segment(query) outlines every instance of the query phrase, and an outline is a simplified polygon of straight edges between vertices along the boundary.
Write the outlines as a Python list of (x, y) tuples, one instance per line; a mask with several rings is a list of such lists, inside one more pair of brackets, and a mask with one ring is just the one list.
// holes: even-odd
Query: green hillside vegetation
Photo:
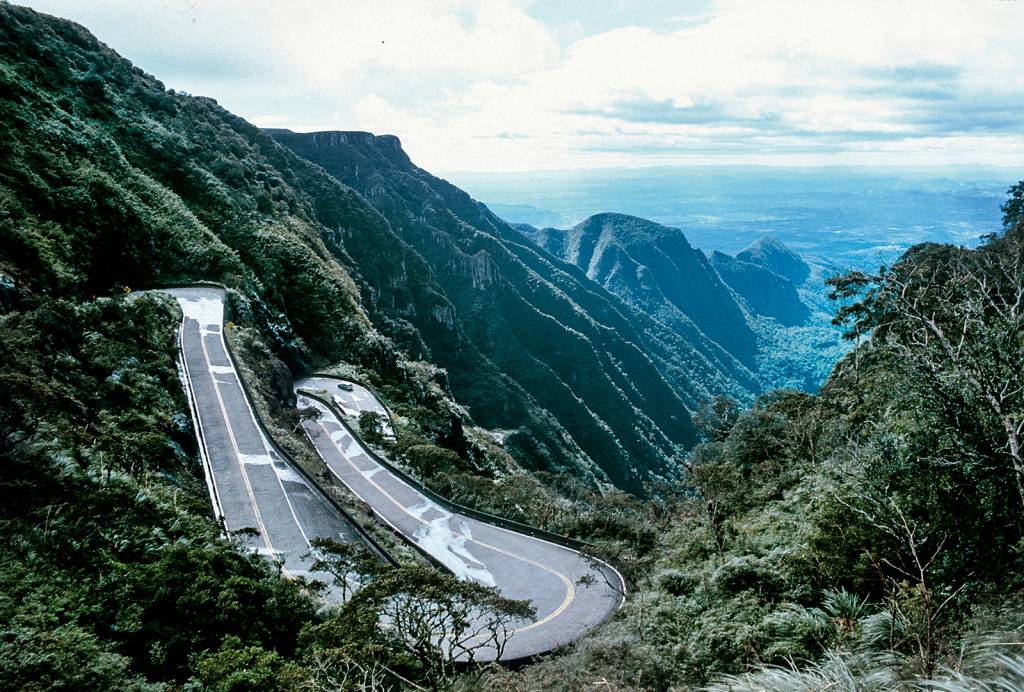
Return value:
[(773, 318), (784, 326), (798, 326), (806, 323), (810, 315), (809, 309), (801, 300), (796, 288), (791, 281), (769, 269), (734, 258), (714, 250), (708, 257), (709, 262), (725, 284), (741, 297), (751, 312), (755, 314)]
[[(488, 679), (492, 689), (542, 689), (563, 684), (580, 689), (598, 679), (621, 689), (662, 689), (709, 685), (724, 690), (861, 689), (1019, 689), (1024, 683), (1024, 603), (1020, 437), (1024, 429), (1024, 225), (1010, 203), (1007, 208), (1006, 232), (973, 251), (939, 244), (914, 247), (893, 267), (874, 275), (854, 274), (834, 280), (834, 291), (851, 302), (837, 316), (859, 345), (836, 369), (818, 396), (782, 391), (764, 395), (748, 411), (723, 398), (708, 405), (695, 417), (704, 439), (688, 458), (693, 495), (668, 523), (638, 569), (640, 583), (621, 616), (559, 658)], [(941, 681), (941, 687), (927, 687), (925, 680)]]
[[(379, 689), (585, 689), (602, 680), (627, 690), (712, 685), (733, 689), (896, 686), (899, 680), (941, 679), (954, 689), (1002, 679), (1007, 689), (1024, 686), (1022, 551), (1024, 300), (1024, 228), (1020, 223), (1021, 184), (1012, 190), (1003, 233), (976, 250), (934, 245), (914, 247), (894, 268), (835, 280), (842, 321), (858, 346), (838, 366), (818, 396), (787, 391), (764, 394), (752, 409), (709, 396), (691, 418), (665, 422), (683, 396), (667, 360), (678, 343), (575, 270), (520, 240), (462, 193), (416, 170), (388, 137), (359, 147), (379, 184), (354, 190), (208, 99), (171, 93), (75, 25), (5, 4), (0, 5), (0, 566), (0, 687), (7, 689), (117, 689), (308, 690), (353, 689), (375, 680)], [(364, 572), (370, 585), (345, 607), (323, 608), (322, 586), (283, 579), (277, 567), (222, 535), (211, 510), (175, 362), (178, 312), (170, 299), (136, 289), (201, 278), (229, 286), (230, 340), (271, 428), (302, 461), (311, 459), (288, 390), (293, 373), (327, 367), (373, 384), (399, 417), (396, 441), (377, 440), (393, 458), (452, 499), (597, 543), (595, 550), (617, 560), (637, 587), (617, 617), (569, 649), (516, 670), (456, 670), (445, 660), (428, 621), (410, 619), (405, 638), (378, 626), (382, 616), (427, 593), (451, 624), (476, 607), (498, 618), (522, 617), (525, 608), (432, 570), (405, 553), (400, 568), (384, 568), (343, 547), (320, 546), (328, 570)], [(637, 374), (633, 387), (593, 419), (621, 427), (628, 420), (658, 423), (658, 431), (600, 433), (616, 463), (656, 451), (645, 472), (679, 450), (682, 483), (644, 486), (645, 499), (600, 486), (605, 472), (577, 438), (585, 424), (516, 382), (526, 367), (481, 337), (512, 291), (534, 291), (500, 315), (497, 340), (544, 305), (553, 352), (529, 361), (565, 368), (576, 344), (588, 342), (602, 373), (577, 389), (591, 398)], [(447, 338), (479, 350), (465, 362), (508, 384), (510, 411), (529, 414), (522, 426), (491, 433), (450, 395), (454, 376), (421, 359), (447, 357)], [(482, 263), (462, 266), (462, 257), (492, 256), (496, 275)], [(699, 435), (701, 443), (683, 457), (686, 435)], [(464, 323), (451, 332), (445, 305)], [(395, 223), (410, 212), (434, 221)], [(460, 262), (442, 272), (444, 251)], [(471, 294), (474, 276), (487, 290)]]
[[(399, 325), (422, 336), (424, 343), (407, 346), (448, 370), (453, 393), (485, 427), (533, 429), (531, 419), (538, 404), (565, 428), (586, 455), (620, 488), (635, 490), (658, 476), (671, 478), (678, 468), (671, 460), (680, 447), (692, 444), (692, 427), (682, 405), (695, 409), (700, 401), (721, 391), (748, 398), (757, 386), (750, 372), (688, 322), (689, 330), (677, 329), (593, 282), (581, 271), (533, 244), (462, 191), (413, 165), (394, 137), (358, 132), (324, 132), (301, 134), (275, 129), (272, 137), (358, 191), (389, 220), (393, 229), (424, 259), (447, 299), (444, 310), (410, 304), (404, 296), (394, 297), (386, 279), (396, 272), (363, 275), (372, 286), (372, 313), (376, 322), (389, 326), (396, 341), (402, 339)], [(505, 444), (521, 458), (530, 451), (518, 448), (521, 437), (513, 434)], [(732, 305), (738, 326), (750, 332), (737, 306)], [(531, 444), (549, 439), (550, 432), (532, 434)], [(701, 254), (689, 249), (704, 270), (708, 270)], [(358, 265), (363, 263), (359, 249), (350, 250)], [(550, 430), (550, 419), (536, 423)], [(718, 292), (726, 292), (715, 277)]]
[(833, 323), (833, 317), (845, 300), (829, 300), (830, 291), (827, 281), (841, 273), (833, 267), (818, 262), (809, 266), (811, 274), (797, 290), (800, 301), (806, 308), (806, 317), (801, 323), (789, 326), (782, 324), (775, 318), (767, 319), (762, 317), (752, 320), (759, 342), (757, 369), (759, 381), (766, 392), (775, 389), (792, 389), (815, 393), (828, 378), (833, 368), (852, 348), (852, 342), (843, 338), (843, 328)]

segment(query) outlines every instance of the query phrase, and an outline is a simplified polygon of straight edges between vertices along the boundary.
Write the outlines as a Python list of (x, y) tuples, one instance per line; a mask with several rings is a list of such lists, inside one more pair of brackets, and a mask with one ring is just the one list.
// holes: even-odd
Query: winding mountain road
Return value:
[[(215, 288), (183, 288), (164, 290), (176, 299), (183, 313), (179, 337), (183, 381), (188, 394), (212, 503), (226, 530), (244, 541), (269, 559), (282, 562), (282, 569), (290, 576), (304, 576), (331, 583), (330, 575), (311, 572), (310, 540), (316, 537), (326, 537), (341, 541), (360, 540), (359, 534), (345, 517), (280, 454), (261, 428), (228, 353), (223, 334), (223, 291)], [(257, 530), (258, 535), (237, 534), (241, 529)]]
[(457, 576), (497, 588), (505, 597), (530, 600), (537, 612), (538, 620), (516, 629), (505, 650), (507, 660), (545, 652), (571, 642), (609, 617), (622, 603), (624, 587), (619, 574), (606, 564), (587, 559), (575, 550), (448, 511), (378, 463), (340, 421), (334, 408), (322, 402), (341, 399), (347, 409), (384, 411), (371, 392), (353, 383), (353, 392), (342, 391), (336, 378), (303, 378), (294, 383), (299, 406), (317, 408), (320, 418), (303, 422), (305, 430), (332, 473), (394, 530), (451, 570)]
[[(608, 618), (623, 602), (625, 588), (619, 572), (566, 547), (446, 510), (376, 461), (339, 418), (370, 410), (386, 416), (385, 434), (392, 431), (387, 411), (372, 393), (359, 385), (316, 376), (294, 382), (299, 406), (316, 408), (320, 418), (303, 422), (304, 428), (331, 473), (393, 530), (460, 577), (495, 587), (506, 597), (532, 601), (538, 619), (514, 630), (504, 652), (505, 661), (550, 651), (573, 641)], [(184, 376), (199, 434), (212, 500), (230, 532), (249, 526), (260, 532), (250, 539), (257, 551), (282, 561), (287, 574), (327, 578), (309, 572), (309, 539), (323, 535), (342, 540), (359, 540), (348, 521), (309, 482), (294, 471), (262, 431), (226, 349), (222, 331), (224, 292), (218, 288), (168, 289), (182, 307), (181, 345)]]

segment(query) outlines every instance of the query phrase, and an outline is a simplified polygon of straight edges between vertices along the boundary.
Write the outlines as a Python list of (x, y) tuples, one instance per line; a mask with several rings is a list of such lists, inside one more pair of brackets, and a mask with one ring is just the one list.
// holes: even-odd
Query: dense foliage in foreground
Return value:
[[(745, 412), (724, 398), (708, 403), (698, 417), (704, 441), (689, 457), (690, 483), (648, 503), (563, 475), (514, 473), (515, 461), (471, 427), (469, 417), (445, 396), (443, 372), (404, 359), (361, 310), (350, 268), (324, 244), (325, 220), (345, 218), (352, 237), (368, 229), (402, 249), (382, 218), (356, 194), (299, 160), (209, 101), (170, 95), (75, 26), (2, 5), (0, 82), (0, 392), (0, 687), (23, 689), (203, 688), (224, 689), (323, 689), (425, 685), (582, 688), (603, 680), (627, 689), (699, 685), (785, 689), (831, 685), (891, 687), (906, 679), (999, 680), (1021, 687), (1020, 637), (1021, 575), (1022, 271), (1021, 187), (1007, 206), (1007, 233), (975, 251), (934, 245), (915, 248), (892, 270), (844, 278), (834, 288), (849, 302), (840, 314), (861, 344), (838, 367), (820, 396), (774, 392)], [(379, 628), (380, 617), (418, 592), (431, 593), (447, 622), (461, 622), (478, 607), (521, 618), (522, 608), (412, 564), (366, 576), (376, 580), (344, 609), (320, 610), (317, 586), (284, 580), (272, 565), (223, 539), (210, 513), (174, 363), (176, 311), (166, 299), (126, 297), (124, 285), (198, 278), (227, 282), (243, 360), (257, 370), (258, 394), (271, 403), (291, 377), (286, 365), (334, 363), (379, 385), (403, 421), (389, 453), (437, 489), (467, 503), (602, 543), (626, 565), (638, 587), (620, 616), (566, 653), (518, 671), (459, 678), (442, 657)], [(268, 407), (276, 425), (287, 431), (288, 413)], [(345, 557), (326, 548), (325, 561)]]
[(767, 395), (745, 412), (724, 398), (708, 404), (696, 418), (706, 439), (688, 458), (694, 496), (668, 524), (642, 565), (639, 586), (620, 617), (563, 657), (490, 679), (493, 688), (539, 689), (561, 684), (577, 688), (602, 679), (627, 689), (715, 684), (715, 689), (899, 689), (941, 679), (942, 689), (989, 689), (1015, 689), (1024, 684), (1024, 601), (1020, 437), (1024, 426), (1024, 229), (1008, 204), (1005, 233), (972, 250), (942, 245), (919, 245), (879, 275), (853, 274), (833, 281), (835, 292), (851, 301), (838, 314), (859, 344), (837, 367), (819, 396), (784, 391)]

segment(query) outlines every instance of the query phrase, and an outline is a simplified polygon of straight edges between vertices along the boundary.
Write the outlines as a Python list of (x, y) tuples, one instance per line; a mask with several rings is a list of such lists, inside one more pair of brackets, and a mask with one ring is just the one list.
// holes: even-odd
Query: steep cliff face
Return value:
[[(580, 269), (566, 264), (531, 242), (461, 190), (413, 165), (394, 138), (347, 132), (297, 133), (269, 130), (274, 139), (358, 191), (389, 220), (390, 226), (421, 258), (452, 309), (439, 321), (436, 311), (391, 291), (394, 269), (368, 273), (364, 268), (377, 252), (346, 238), (345, 245), (373, 297), (372, 312), (377, 324), (405, 325), (421, 337), (425, 356), (448, 369), (455, 396), (468, 405), (477, 421), (492, 427), (517, 428), (529, 421), (530, 410), (542, 410), (560, 423), (585, 454), (617, 484), (635, 488), (646, 476), (674, 472), (673, 456), (694, 438), (686, 407), (723, 390), (744, 397), (757, 387), (751, 374), (730, 355), (709, 341), (697, 327), (675, 331), (590, 281)], [(702, 256), (697, 260), (702, 272), (715, 276)], [(615, 273), (613, 254), (607, 255), (608, 274)]]
[(459, 191), (413, 167), (395, 138), (353, 133), (320, 137), (312, 144), (326, 151), (351, 152), (354, 190), (209, 99), (176, 95), (72, 24), (38, 20), (30, 11), (4, 9), (1, 28), (0, 113), (0, 270), (15, 302), (30, 294), (52, 294), (79, 301), (148, 285), (205, 279), (223, 282), (245, 295), (246, 323), (257, 323), (295, 372), (340, 361), (374, 372), (383, 384), (405, 381), (403, 357), (381, 331), (414, 358), (430, 359), (449, 368), (453, 390), (478, 422), (507, 431), (504, 446), (526, 466), (639, 489), (645, 480), (675, 471), (674, 457), (694, 439), (686, 405), (702, 393), (694, 386), (686, 401), (660, 372), (686, 369), (666, 359), (677, 350), (663, 344), (656, 355), (644, 321), (582, 277), (555, 268), (521, 237)]
[[(681, 230), (662, 226), (648, 220), (620, 214), (598, 214), (567, 230), (517, 225), (519, 232), (573, 265), (663, 326), (668, 328), (715, 366), (711, 370), (742, 380), (742, 373), (756, 373), (752, 391), (782, 387), (815, 391), (843, 351), (835, 328), (831, 324), (831, 306), (821, 306), (826, 291), (820, 273), (812, 275), (807, 264), (782, 244), (765, 238), (742, 253), (756, 264), (715, 252), (708, 256), (690, 246)], [(776, 270), (803, 281), (799, 287)], [(702, 377), (715, 377), (704, 371)]]
[(766, 236), (759, 239), (737, 254), (736, 259), (752, 264), (762, 266), (787, 279), (798, 286), (804, 283), (810, 275), (810, 267), (795, 253), (779, 241)]
[(750, 311), (758, 315), (774, 318), (784, 326), (798, 326), (806, 323), (810, 315), (810, 310), (801, 300), (797, 290), (791, 281), (762, 266), (742, 261), (714, 250), (708, 257), (710, 264), (726, 284), (743, 299)]
[(700, 251), (691, 248), (682, 231), (636, 217), (620, 214), (605, 213), (590, 217), (568, 231), (545, 229), (537, 233), (537, 241), (545, 248), (584, 270), (589, 277), (632, 304), (689, 337), (697, 331), (745, 366), (753, 365), (756, 354), (756, 338), (736, 300)]

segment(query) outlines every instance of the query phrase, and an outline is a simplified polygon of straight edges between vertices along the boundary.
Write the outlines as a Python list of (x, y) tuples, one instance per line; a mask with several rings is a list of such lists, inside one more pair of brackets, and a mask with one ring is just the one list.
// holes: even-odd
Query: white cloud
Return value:
[[(559, 49), (557, 42), (540, 23), (530, 18), (521, 8), (502, 0), (492, 0), (471, 4), (463, 0), (434, 0), (413, 3), (400, 0), (379, 0), (373, 2), (317, 3), (308, 1), (297, 3), (267, 3), (262, 8), (282, 30), (279, 38), (287, 59), (297, 70), (297, 75), (317, 86), (343, 89), (354, 71), (371, 69), (382, 74), (417, 75), (440, 74), (513, 78), (519, 74), (544, 67), (557, 60)], [(297, 12), (302, 13), (308, 21), (297, 22), (290, 19)]]
[(1017, 115), (1024, 101), (1024, 2), (727, 2), (687, 19), (666, 14), (664, 23), (620, 27), (559, 45), (558, 36), (580, 36), (582, 22), (572, 32), (531, 19), (531, 5), (509, 0), (397, 0), (283, 3), (259, 0), (204, 3), (171, 0), (151, 5), (119, 0), (85, 4), (63, 0), (41, 0), (33, 6), (81, 20), (116, 48), (175, 87), (208, 94), (259, 124), (308, 129), (360, 129), (397, 134), (418, 163), (432, 169), (490, 170), (711, 161), (927, 163), (931, 162), (1020, 163), (1023, 128)]
[(314, 0), (219, 0), (210, 3), (193, 0), (165, 0), (159, 3), (123, 0), (83, 3), (73, 0), (34, 0), (32, 7), (82, 22), (113, 47), (152, 71), (162, 65), (172, 67), (170, 78), (232, 81), (243, 76), (279, 89), (317, 88), (344, 89), (368, 73), (400, 79), (437, 79), (440, 74), (459, 79), (484, 76), (508, 78), (555, 63), (561, 48), (552, 34), (514, 2), (506, 0), (387, 0), (326, 2)]
[[(442, 168), (485, 167), (507, 157), (509, 131), (527, 138), (517, 145), (530, 151), (511, 158), (531, 167), (620, 163), (631, 146), (638, 154), (627, 160), (640, 164), (657, 160), (714, 160), (761, 155), (776, 160), (790, 152), (792, 163), (872, 156), (907, 162), (906, 155), (926, 161), (1020, 162), (1020, 125), (1007, 126), (994, 103), (1024, 105), (1022, 80), (1024, 8), (1016, 3), (786, 3), (728, 4), (706, 23), (675, 32), (628, 27), (585, 38), (566, 48), (564, 61), (520, 84), (476, 84), (455, 99), (418, 112), (414, 120), (403, 120), (402, 109), (393, 109), (388, 118), (413, 148)], [(452, 147), (461, 138), (473, 138), (472, 156)], [(969, 132), (989, 129), (985, 136)]]

